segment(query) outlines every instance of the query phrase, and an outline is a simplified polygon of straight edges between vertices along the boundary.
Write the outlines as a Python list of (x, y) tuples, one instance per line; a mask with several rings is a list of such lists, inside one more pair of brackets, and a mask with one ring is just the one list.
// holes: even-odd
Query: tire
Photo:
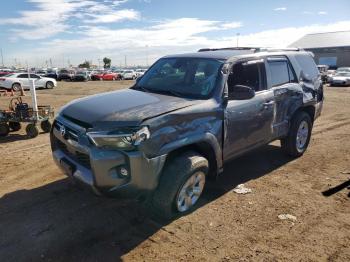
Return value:
[(12, 86), (12, 90), (15, 92), (17, 92), (21, 90), (21, 85), (18, 83), (14, 83)]
[[(209, 166), (207, 159), (195, 152), (190, 151), (178, 156), (169, 162), (164, 168), (158, 186), (151, 199), (151, 207), (154, 214), (164, 219), (171, 219), (177, 216), (186, 214), (192, 211), (201, 195), (205, 184), (205, 178), (208, 174)], [(201, 189), (196, 195), (193, 191), (183, 194), (183, 188), (191, 178), (198, 175), (202, 179), (204, 176), (204, 181), (197, 182)], [(192, 202), (188, 209), (180, 209), (183, 207), (182, 202), (185, 206), (188, 199)], [(181, 198), (182, 194), (187, 196), (185, 198)], [(188, 195), (190, 192), (191, 196)]]
[(312, 128), (313, 124), (311, 118), (308, 113), (302, 112), (298, 112), (292, 119), (292, 121), (289, 132), (287, 137), (281, 140), (281, 145), (286, 154), (293, 157), (298, 157), (302, 156), (305, 152), (309, 144), (311, 136)]
[(53, 89), (54, 87), (54, 83), (50, 81), (47, 82), (45, 87), (47, 88), (45, 89)]
[(51, 130), (52, 125), (50, 121), (48, 120), (44, 120), (46, 121), (42, 121), (41, 124), (41, 128), (45, 133), (49, 133)]
[(9, 128), (13, 131), (17, 131), (21, 129), (21, 124), (18, 122), (9, 122)]
[(38, 127), (34, 124), (28, 124), (26, 128), (26, 133), (28, 137), (33, 138), (37, 137), (39, 135), (39, 131)]
[(6, 123), (0, 123), (0, 137), (5, 137), (9, 134), (10, 130), (9, 125)]

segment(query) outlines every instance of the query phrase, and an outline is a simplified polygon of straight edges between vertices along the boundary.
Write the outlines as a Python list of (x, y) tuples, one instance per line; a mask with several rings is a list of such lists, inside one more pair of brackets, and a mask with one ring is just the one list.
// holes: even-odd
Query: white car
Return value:
[(25, 89), (29, 89), (30, 87), (30, 80), (34, 80), (35, 86), (37, 88), (44, 88), (51, 89), (57, 86), (57, 84), (56, 80), (52, 78), (42, 77), (36, 74), (29, 74), (29, 79), (27, 73), (16, 73), (14, 74), (10, 74), (0, 78), (0, 87), (4, 88), (9, 90), (18, 91), (20, 90), (21, 86)]
[(338, 72), (333, 76), (329, 79), (329, 82), (331, 86), (350, 86), (350, 70), (349, 72), (345, 71), (342, 71)]
[(136, 69), (135, 73), (136, 72), (137, 79), (138, 78), (144, 75), (144, 73), (148, 70), (146, 69)]
[(137, 78), (136, 72), (132, 70), (125, 70), (123, 73), (123, 79), (128, 80), (126, 79), (130, 79), (133, 80)]

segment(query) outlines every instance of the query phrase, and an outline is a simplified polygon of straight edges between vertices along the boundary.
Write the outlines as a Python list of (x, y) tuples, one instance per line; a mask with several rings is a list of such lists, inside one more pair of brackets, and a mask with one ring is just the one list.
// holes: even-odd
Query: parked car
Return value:
[(103, 78), (104, 72), (102, 71), (95, 71), (91, 73), (91, 80), (95, 81), (96, 80), (102, 80)]
[(125, 80), (133, 80), (137, 78), (136, 72), (133, 70), (125, 70), (122, 75), (122, 78)]
[(329, 79), (330, 86), (350, 86), (350, 71), (337, 71), (336, 74)]
[(72, 80), (74, 76), (74, 71), (65, 69), (61, 69), (58, 73), (57, 77), (57, 81), (67, 80), (72, 81)]
[(45, 70), (38, 70), (34, 73), (40, 76), (45, 77), (47, 75), (47, 71)]
[(350, 67), (339, 67), (338, 69), (337, 67), (336, 73), (341, 72), (350, 72)]
[(47, 72), (47, 73), (44, 77), (56, 79), (54, 80), (57, 80), (58, 74), (56, 72), (52, 71), (51, 72)]
[(309, 52), (278, 50), (259, 51), (255, 49), (233, 49), (223, 50), (217, 49), (188, 54), (167, 56), (159, 60), (129, 89), (95, 95), (74, 101), (63, 107), (53, 124), (51, 135), (51, 143), (54, 160), (61, 169), (70, 177), (88, 186), (93, 192), (110, 196), (124, 196), (147, 200), (148, 206), (157, 214), (166, 218), (188, 213), (196, 206), (201, 196), (208, 177), (215, 177), (223, 171), (223, 163), (276, 140), (281, 140), (282, 149), (292, 157), (301, 157), (308, 147), (314, 122), (321, 112), (323, 103), (323, 94), (322, 83), (315, 63)]
[(329, 67), (328, 65), (317, 65), (317, 67), (320, 73), (322, 82), (325, 83), (329, 82), (328, 81), (328, 72), (327, 74)]
[(146, 69), (136, 69), (135, 71), (137, 79), (138, 78), (144, 75), (144, 73), (148, 70)]
[(4, 71), (0, 71), (0, 77), (3, 77), (10, 74), (13, 74), (15, 72)]
[(90, 80), (90, 76), (89, 76), (88, 72), (84, 71), (79, 71), (81, 72), (78, 72), (73, 76), (72, 81), (88, 81)]
[(51, 89), (57, 86), (57, 83), (55, 79), (51, 78), (42, 77), (36, 74), (29, 74), (29, 79), (28, 77), (28, 73), (17, 73), (15, 74), (11, 74), (0, 78), (0, 87), (10, 90), (17, 91), (20, 91), (22, 85), (23, 89), (29, 89), (30, 87), (30, 80), (34, 80), (35, 86), (37, 88), (44, 88)]
[(113, 72), (107, 72), (103, 74), (102, 77), (103, 80), (119, 80), (121, 79), (121, 75), (117, 73)]

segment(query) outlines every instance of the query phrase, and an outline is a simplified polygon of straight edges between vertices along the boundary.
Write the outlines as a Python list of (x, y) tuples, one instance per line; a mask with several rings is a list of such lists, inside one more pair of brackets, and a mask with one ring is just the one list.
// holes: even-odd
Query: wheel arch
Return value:
[(206, 137), (206, 138), (199, 139), (190, 143), (186, 144), (179, 144), (167, 150), (167, 157), (165, 163), (165, 165), (170, 161), (185, 152), (190, 151), (194, 151), (201, 155), (207, 159), (209, 163), (209, 173), (210, 177), (215, 177), (219, 173), (222, 168), (223, 161), (222, 160), (222, 152), (218, 142), (215, 140), (211, 140), (215, 138), (210, 138)]

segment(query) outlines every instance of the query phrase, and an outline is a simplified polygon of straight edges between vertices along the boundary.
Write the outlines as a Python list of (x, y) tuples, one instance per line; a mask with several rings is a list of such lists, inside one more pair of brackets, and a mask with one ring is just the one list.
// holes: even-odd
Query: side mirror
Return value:
[(245, 100), (253, 98), (255, 96), (255, 92), (254, 89), (248, 86), (240, 85), (236, 85), (231, 88), (230, 87), (231, 91), (228, 96), (229, 100)]

